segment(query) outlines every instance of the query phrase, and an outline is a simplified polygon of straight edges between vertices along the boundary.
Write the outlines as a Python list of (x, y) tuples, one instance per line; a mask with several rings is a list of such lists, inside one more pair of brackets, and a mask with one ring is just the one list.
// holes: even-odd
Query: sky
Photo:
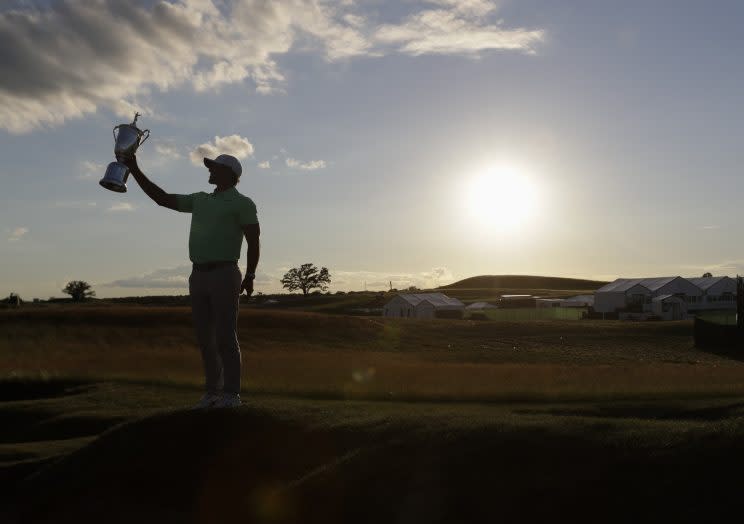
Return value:
[(23, 299), (60, 297), (68, 280), (87, 280), (99, 297), (187, 294), (189, 215), (156, 206), (130, 177), (127, 194), (109, 192), (97, 184), (113, 156), (112, 128), (142, 113), (138, 124), (152, 133), (137, 153), (142, 171), (167, 192), (181, 194), (212, 190), (201, 158), (226, 153), (238, 156), (244, 168), (238, 190), (253, 199), (258, 208), (262, 249), (255, 289), (265, 293), (281, 291), (280, 277), (290, 268), (308, 262), (330, 269), (333, 291), (434, 286), (481, 274), (532, 274), (609, 280), (619, 277), (733, 275), (744, 272), (744, 246), (738, 243), (744, 188), (740, 145), (744, 136), (743, 2), (668, 1), (436, 0), (423, 1), (219, 0), (10, 0), (0, 5), (0, 296), (16, 291)]

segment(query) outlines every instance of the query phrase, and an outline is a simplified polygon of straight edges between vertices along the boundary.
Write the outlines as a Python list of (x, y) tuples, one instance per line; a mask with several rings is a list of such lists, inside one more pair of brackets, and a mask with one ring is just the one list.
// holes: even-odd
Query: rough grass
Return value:
[[(744, 461), (742, 440), (744, 401), (727, 399), (621, 402), (617, 401), (465, 403), (343, 401), (253, 396), (238, 410), (199, 412), (183, 410), (198, 396), (198, 389), (107, 382), (59, 391), (48, 398), (0, 402), (0, 418), (16, 427), (15, 439), (29, 442), (0, 444), (0, 453), (16, 454), (15, 462), (0, 465), (1, 496), (16, 503), (3, 522), (324, 522), (489, 522), (497, 512), (499, 522), (542, 522), (570, 518), (571, 522), (726, 521), (734, 517), (739, 495), (737, 478)], [(54, 421), (73, 413), (88, 425), (90, 437), (85, 437)], [(37, 441), (39, 423), (47, 426), (46, 441)], [(110, 428), (94, 440), (96, 423)]]
[(196, 413), (185, 409), (199, 399), (202, 370), (187, 308), (87, 307), (0, 311), (0, 522), (326, 522), (544, 522), (735, 521), (740, 496), (738, 479), (744, 462), (744, 365), (738, 360), (700, 352), (693, 348), (690, 322), (644, 324), (586, 321), (479, 322), (446, 320), (428, 321), (336, 316), (298, 312), (243, 310), (240, 318), (245, 406), (236, 410)]
[[(385, 319), (377, 317), (354, 317), (297, 312), (243, 310), (239, 327), (243, 358), (243, 388), (249, 392), (332, 398), (379, 398), (452, 400), (619, 398), (663, 396), (734, 395), (744, 393), (744, 364), (738, 361), (701, 352), (692, 347), (691, 323), (631, 323), (588, 321), (483, 322), (476, 321)], [(202, 381), (201, 359), (195, 345), (188, 308), (120, 308), (75, 308), (3, 312), (0, 316), (0, 374), (7, 376), (43, 376), (159, 382), (196, 385)]]

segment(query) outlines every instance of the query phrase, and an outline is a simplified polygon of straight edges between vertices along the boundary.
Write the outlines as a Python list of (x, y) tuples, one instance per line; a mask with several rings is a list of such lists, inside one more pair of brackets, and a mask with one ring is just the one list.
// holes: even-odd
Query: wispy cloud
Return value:
[(224, 136), (226, 137), (215, 136), (214, 141), (201, 144), (191, 151), (190, 156), (191, 162), (195, 165), (202, 166), (204, 157), (210, 158), (214, 158), (220, 154), (229, 154), (241, 159), (253, 155), (254, 149), (253, 145), (245, 138), (238, 135)]
[(396, 289), (406, 289), (410, 287), (416, 287), (422, 289), (434, 288), (451, 282), (455, 279), (448, 268), (440, 266), (428, 271), (409, 273), (391, 273), (359, 270), (331, 270), (332, 284), (334, 289), (360, 290), (366, 288), (370, 290), (382, 290), (387, 289), (391, 286)]
[(163, 143), (157, 143), (154, 147), (155, 151), (162, 157), (166, 159), (174, 160), (178, 159), (182, 156), (177, 147), (171, 144)]
[(133, 205), (129, 203), (124, 202), (122, 203), (117, 203), (109, 207), (107, 211), (112, 212), (129, 212), (135, 209)]
[(25, 227), (16, 227), (10, 231), (10, 236), (8, 237), (8, 241), (15, 242), (20, 240), (26, 236), (29, 232), (29, 228)]
[[(86, 160), (80, 162), (78, 169), (77, 179), (86, 180), (92, 179), (97, 177), (101, 178), (104, 175), (106, 167), (104, 164), (97, 162)], [(113, 154), (112, 156), (112, 162), (113, 160)]]
[(97, 203), (89, 201), (58, 201), (54, 203), (54, 207), (58, 208), (69, 209), (76, 209), (80, 210), (85, 209), (89, 209), (97, 207)]
[(375, 31), (374, 38), (377, 42), (395, 46), (398, 51), (409, 55), (440, 54), (458, 54), (473, 55), (485, 50), (507, 50), (535, 54), (536, 46), (544, 40), (544, 31), (519, 28), (507, 29), (498, 24), (489, 24), (484, 16), (495, 10), (495, 3), (483, 1), (438, 0), (434, 2), (445, 8), (424, 10), (410, 15), (403, 23), (382, 25)]
[[(178, 265), (180, 266), (156, 269), (148, 273), (142, 275), (125, 278), (102, 284), (105, 287), (114, 287), (152, 289), (188, 289), (188, 280), (192, 270), (191, 265)], [(270, 276), (263, 272), (259, 271), (256, 276), (256, 284), (266, 283), (275, 281), (278, 282), (278, 278)]]
[(721, 226), (719, 225), (703, 225), (696, 228), (699, 230), (716, 230), (721, 228)]
[(251, 82), (259, 94), (282, 93), (287, 81), (276, 60), (293, 51), (314, 52), (332, 61), (397, 52), (413, 55), (430, 54), (472, 54), (491, 49), (532, 53), (545, 36), (541, 29), (506, 28), (495, 18), (497, 2), (484, 0), (425, 0), (404, 19), (377, 25), (374, 16), (360, 12), (361, 4), (348, 0), (301, 0), (269, 2), (262, 0), (133, 0), (125, 3), (119, 0), (62, 0), (55, 2), (23, 2), (0, 13), (0, 127), (16, 134), (59, 124), (106, 108), (129, 120), (136, 109), (146, 115), (153, 113), (150, 92), (166, 92), (188, 84), (198, 91), (214, 91), (227, 84)]
[(271, 166), (270, 161), (263, 161), (259, 163), (258, 163), (257, 167), (260, 169), (267, 169), (271, 168)]
[(734, 276), (737, 274), (744, 274), (744, 260), (735, 260), (727, 260), (705, 264), (683, 264), (676, 266), (679, 272), (684, 276), (700, 276), (704, 273), (709, 272), (716, 276), (725, 275)]
[(294, 168), (304, 170), (313, 170), (322, 169), (326, 167), (326, 162), (323, 160), (313, 160), (305, 162), (300, 161), (289, 156), (286, 160), (286, 165), (291, 168)]
[(102, 286), (107, 287), (142, 288), (154, 288), (167, 289), (188, 288), (188, 278), (191, 271), (191, 266), (187, 265), (182, 265), (177, 267), (158, 269), (143, 275), (125, 278), (102, 284)]

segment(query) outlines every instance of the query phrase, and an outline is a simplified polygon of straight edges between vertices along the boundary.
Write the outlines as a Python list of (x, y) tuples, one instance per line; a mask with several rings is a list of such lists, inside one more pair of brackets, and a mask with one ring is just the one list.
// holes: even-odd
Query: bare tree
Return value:
[(288, 271), (281, 280), (282, 286), (291, 292), (297, 290), (302, 290), (303, 295), (307, 295), (313, 289), (319, 289), (322, 291), (326, 291), (331, 281), (331, 278), (327, 268), (323, 267), (319, 270), (313, 263), (306, 263), (297, 268), (293, 268)]
[(77, 302), (85, 300), (87, 298), (95, 296), (95, 291), (92, 291), (90, 284), (84, 281), (74, 280), (69, 282), (62, 291), (67, 294), (71, 295), (73, 301)]

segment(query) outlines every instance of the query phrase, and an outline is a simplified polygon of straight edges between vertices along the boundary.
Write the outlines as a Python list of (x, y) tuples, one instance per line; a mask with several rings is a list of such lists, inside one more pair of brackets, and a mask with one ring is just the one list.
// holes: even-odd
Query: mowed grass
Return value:
[[(467, 400), (630, 398), (738, 395), (744, 393), (744, 364), (735, 359), (708, 354), (693, 348), (691, 322), (624, 323), (615, 321), (548, 321), (512, 322), (393, 319), (245, 309), (240, 313), (239, 330), (243, 362), (243, 387), (245, 392), (328, 398)], [(0, 312), (0, 377), (64, 377), (189, 385), (202, 384), (202, 363), (195, 343), (189, 308), (116, 307), (100, 308), (62, 308)]]

